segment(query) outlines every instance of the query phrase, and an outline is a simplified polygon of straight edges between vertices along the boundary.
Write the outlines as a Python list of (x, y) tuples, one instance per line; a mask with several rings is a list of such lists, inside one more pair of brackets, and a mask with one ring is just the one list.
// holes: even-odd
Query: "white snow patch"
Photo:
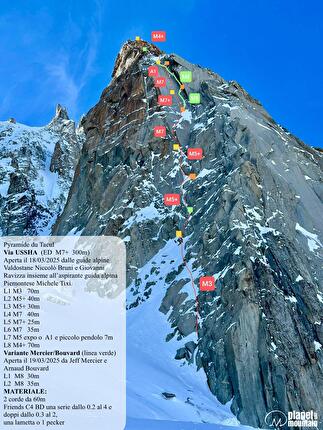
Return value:
[(236, 255), (240, 255), (241, 249), (243, 247), (240, 246), (238, 247), (237, 248), (234, 252), (233, 254)]
[(309, 250), (312, 252), (316, 251), (318, 249), (323, 247), (320, 241), (319, 240), (317, 235), (312, 233), (308, 231), (297, 223), (296, 224), (295, 228), (297, 232), (298, 231), (307, 238), (308, 246)]
[(259, 221), (263, 218), (262, 217), (256, 210), (257, 208), (259, 211), (259, 208), (255, 207), (254, 208), (250, 208), (246, 207), (245, 209), (247, 214), (248, 215), (255, 219)]
[(185, 111), (181, 113), (181, 116), (184, 121), (186, 121), (191, 122), (192, 120), (192, 114), (190, 110), (186, 109)]
[(198, 174), (198, 178), (201, 178), (207, 176), (214, 171), (211, 169), (207, 169), (205, 168), (201, 170)]
[(317, 297), (320, 303), (323, 303), (323, 298), (321, 293), (319, 293), (318, 292)]
[(276, 344), (272, 341), (271, 344), (271, 346), (273, 350), (274, 352), (277, 348)]
[(196, 124), (195, 124), (193, 128), (193, 131), (198, 130), (206, 130), (206, 129), (205, 125), (201, 122)]
[(318, 350), (322, 349), (322, 344), (320, 342), (316, 341), (314, 341), (314, 346), (315, 352), (320, 351)]
[(267, 127), (262, 124), (258, 122), (256, 122), (257, 124), (263, 128), (268, 129), (266, 130), (273, 131), (268, 127)]
[(192, 122), (192, 114), (190, 110), (186, 109), (185, 111), (180, 114), (181, 116), (178, 122), (177, 123), (176, 128), (183, 128), (181, 124), (182, 124), (182, 122), (186, 121), (190, 123)]
[(255, 226), (257, 227), (261, 234), (262, 235), (270, 233), (273, 233), (274, 236), (278, 236), (280, 233), (276, 230), (272, 228), (264, 226), (262, 226), (258, 223), (256, 223)]
[(292, 303), (297, 303), (297, 300), (295, 296), (285, 296), (285, 299), (291, 302)]
[(148, 206), (143, 208), (142, 208), (135, 213), (135, 214), (128, 218), (124, 224), (124, 228), (128, 228), (129, 227), (133, 224), (135, 223), (139, 223), (143, 221), (156, 219), (157, 218), (162, 218), (161, 214), (158, 211), (155, 206), (153, 202)]

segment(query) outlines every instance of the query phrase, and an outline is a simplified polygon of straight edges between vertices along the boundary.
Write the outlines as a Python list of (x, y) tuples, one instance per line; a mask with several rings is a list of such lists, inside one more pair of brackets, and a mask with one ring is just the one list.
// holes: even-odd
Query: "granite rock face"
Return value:
[[(191, 64), (176, 55), (167, 56), (157, 52), (143, 54), (139, 43), (128, 42), (119, 54), (111, 84), (104, 91), (99, 102), (83, 119), (86, 140), (65, 210), (55, 226), (55, 234), (66, 234), (72, 230), (87, 235), (97, 234), (118, 235), (126, 240), (128, 252), (129, 307), (137, 306), (140, 316), (140, 306), (161, 283), (166, 291), (159, 310), (167, 315), (170, 326), (168, 340), (176, 336), (180, 344), (175, 358), (192, 362), (205, 370), (210, 389), (222, 403), (232, 400), (232, 409), (242, 423), (263, 427), (266, 413), (272, 410), (315, 410), (322, 416), (323, 383), (322, 374), (323, 355), (322, 306), (322, 226), (323, 222), (322, 153), (307, 146), (276, 123), (258, 102), (249, 95), (235, 82), (227, 82), (213, 72)], [(194, 209), (194, 214), (185, 231), (185, 257), (192, 269), (198, 287), (199, 275), (214, 275), (217, 280), (217, 292), (199, 293), (200, 314), (198, 340), (187, 343), (185, 337), (194, 333), (195, 301), (183, 263), (171, 268), (165, 279), (140, 278), (140, 269), (159, 252), (168, 241), (174, 240), (174, 231), (182, 226), (183, 207), (171, 210), (163, 205), (163, 193), (178, 192), (181, 179), (178, 156), (172, 149), (171, 127), (181, 114), (175, 133), (182, 148), (203, 147), (204, 158), (200, 161), (184, 161), (185, 173), (196, 171), (198, 178), (184, 185), (186, 199)], [(185, 85), (185, 92), (201, 92), (201, 105), (189, 106), (185, 113), (179, 114), (179, 103), (176, 98), (172, 107), (162, 109), (157, 103), (157, 95), (178, 87), (177, 81), (160, 67), (160, 74), (168, 78), (167, 88), (155, 89), (151, 78), (147, 77), (147, 66), (155, 63), (157, 54), (161, 60), (169, 59), (171, 72), (178, 77), (180, 70), (193, 70), (193, 82)], [(166, 125), (168, 135), (164, 140), (153, 137), (152, 130), (155, 125)]]
[[(110, 85), (104, 90), (98, 104), (82, 119), (85, 139), (64, 210), (55, 223), (52, 234), (117, 235), (127, 243), (128, 309), (142, 319), (141, 309), (157, 295), (161, 295), (158, 312), (164, 314), (169, 328), (167, 337), (161, 340), (160, 349), (167, 342), (178, 342), (178, 347), (174, 359), (205, 372), (210, 391), (224, 404), (231, 401), (231, 409), (242, 423), (257, 427), (266, 427), (265, 414), (275, 409), (304, 411), (313, 410), (323, 417), (322, 249), (323, 199), (322, 176), (323, 160), (321, 152), (307, 146), (276, 123), (259, 103), (233, 81), (228, 82), (211, 71), (189, 63), (177, 55), (167, 55), (145, 42), (127, 42), (119, 53)], [(163, 194), (181, 192), (194, 211), (184, 233), (185, 259), (192, 272), (197, 292), (200, 276), (214, 276), (218, 282), (216, 292), (198, 293), (199, 310), (198, 337), (195, 332), (196, 302), (188, 273), (180, 255), (180, 247), (174, 238), (176, 230), (183, 229), (185, 210), (183, 204), (172, 209), (163, 205)], [(160, 107), (157, 102), (158, 94), (168, 94), (171, 89), (178, 91), (177, 79), (181, 70), (192, 70), (193, 82), (185, 84), (184, 97), (187, 104), (186, 112), (180, 113), (182, 102), (175, 94), (172, 107)], [(195, 172), (198, 179), (187, 181), (181, 188), (182, 176), (179, 153), (172, 150), (175, 137), (172, 128), (176, 121), (175, 135), (185, 154), (188, 147), (201, 147), (205, 156), (200, 161), (189, 161), (184, 155), (181, 165), (185, 174)], [(167, 78), (166, 88), (155, 89), (152, 78), (147, 76), (147, 67), (154, 64), (157, 59), (170, 61), (171, 76), (164, 67), (159, 67), (159, 74)], [(50, 165), (50, 171), (61, 172), (62, 146), (56, 146)], [(25, 175), (10, 181), (13, 193), (23, 192), (27, 185)], [(166, 126), (166, 139), (154, 138), (152, 130), (156, 125)], [(187, 101), (190, 92), (200, 92), (202, 104), (190, 105)]]
[(83, 137), (82, 130), (76, 130), (74, 121), (70, 120), (65, 109), (58, 105), (56, 110), (56, 114), (52, 121), (46, 127), (30, 127), (10, 121), (0, 123), (0, 159), (1, 163), (0, 174), (0, 227), (2, 235), (28, 235), (49, 234), (51, 227), (57, 216), (63, 209), (73, 177), (75, 168), (80, 154)]

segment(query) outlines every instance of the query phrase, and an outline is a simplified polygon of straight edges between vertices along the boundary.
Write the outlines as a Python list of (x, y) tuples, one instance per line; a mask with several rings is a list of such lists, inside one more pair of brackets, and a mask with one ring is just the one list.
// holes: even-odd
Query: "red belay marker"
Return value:
[(158, 104), (162, 106), (171, 106), (172, 104), (172, 96), (170, 95), (159, 95), (158, 98)]
[(166, 85), (166, 78), (164, 77), (155, 77), (154, 83), (155, 87), (165, 87)]
[(191, 160), (198, 160), (202, 159), (203, 155), (203, 151), (202, 148), (188, 148), (187, 155), (188, 159)]
[(164, 203), (166, 206), (179, 205), (180, 203), (180, 195), (178, 194), (165, 194), (164, 197)]
[(166, 127), (162, 126), (155, 126), (154, 129), (154, 137), (159, 137), (163, 138), (166, 137)]
[(158, 75), (158, 67), (156, 66), (152, 66), (148, 67), (148, 76), (153, 77), (157, 77)]
[(165, 42), (166, 40), (166, 32), (164, 31), (152, 31), (151, 36), (151, 41), (154, 42)]
[(201, 277), (200, 280), (200, 291), (214, 291), (215, 289), (215, 281), (214, 277), (210, 276), (206, 276), (208, 277)]

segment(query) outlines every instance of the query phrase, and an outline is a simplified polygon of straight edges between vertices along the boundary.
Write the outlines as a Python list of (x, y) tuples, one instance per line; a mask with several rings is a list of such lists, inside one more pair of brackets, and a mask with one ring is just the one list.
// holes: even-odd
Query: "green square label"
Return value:
[(182, 71), (180, 71), (180, 81), (183, 83), (187, 83), (192, 82), (192, 71), (186, 70)]
[(200, 93), (190, 93), (189, 96), (189, 102), (192, 104), (200, 104), (201, 100), (200, 99)]
[(193, 207), (187, 207), (187, 210), (189, 214), (192, 214), (193, 212)]
[(147, 47), (143, 47), (142, 50), (143, 52), (147, 52), (148, 50), (148, 48)]

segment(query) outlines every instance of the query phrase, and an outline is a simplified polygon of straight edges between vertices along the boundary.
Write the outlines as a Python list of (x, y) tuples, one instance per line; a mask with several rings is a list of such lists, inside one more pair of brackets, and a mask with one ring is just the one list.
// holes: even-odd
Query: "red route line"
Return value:
[[(197, 293), (194, 282), (194, 278), (191, 270), (185, 258), (184, 251), (185, 251), (184, 244), (183, 240), (180, 244), (180, 251), (183, 263), (189, 275), (191, 282), (192, 289), (194, 294), (195, 300), (196, 322), (195, 320), (197, 339), (199, 336), (198, 332), (199, 328), (199, 314), (200, 316), (199, 307), (199, 301)], [(182, 196), (185, 207), (187, 208), (188, 205), (185, 198), (183, 191), (183, 186), (188, 180), (187, 176), (183, 170), (182, 165), (183, 152), (180, 145), (179, 166), (183, 176), (183, 180), (180, 186)], [(191, 218), (191, 214), (187, 217), (182, 230), (184, 234), (186, 228)], [(173, 124), (173, 132), (176, 138), (176, 132), (174, 128), (176, 128), (177, 123), (180, 119)]]
[[(194, 294), (195, 300), (196, 321), (195, 322), (197, 338), (199, 338), (199, 332), (198, 334), (199, 326), (199, 314), (200, 316), (199, 307), (199, 301), (197, 292), (195, 287), (193, 274), (185, 258), (184, 252), (185, 252), (184, 242), (182, 241), (179, 246), (180, 248), (180, 252), (183, 263), (189, 275), (191, 282), (192, 289)], [(187, 176), (184, 172), (182, 166), (182, 159), (183, 153), (180, 145), (180, 150), (179, 165), (181, 172), (183, 176), (183, 180), (180, 186), (183, 201), (186, 209), (188, 205), (185, 198), (183, 190), (184, 185), (188, 180)], [(180, 121), (180, 117), (177, 121), (175, 121), (172, 127), (172, 133), (177, 143), (177, 137), (175, 128), (177, 127), (177, 123)], [(191, 214), (187, 217), (183, 227), (183, 234), (188, 223), (191, 218)], [(164, 67), (168, 73), (169, 72), (168, 68)], [(176, 93), (178, 100), (180, 99)], [(181, 105), (181, 101), (179, 104)]]
[(196, 319), (195, 323), (196, 327), (196, 332), (198, 338), (199, 320), (199, 303), (198, 296), (196, 290), (192, 273), (186, 261), (184, 254), (184, 246), (183, 241), (180, 245), (181, 256), (184, 264), (190, 277), (191, 281), (192, 288), (194, 293), (196, 306)]

